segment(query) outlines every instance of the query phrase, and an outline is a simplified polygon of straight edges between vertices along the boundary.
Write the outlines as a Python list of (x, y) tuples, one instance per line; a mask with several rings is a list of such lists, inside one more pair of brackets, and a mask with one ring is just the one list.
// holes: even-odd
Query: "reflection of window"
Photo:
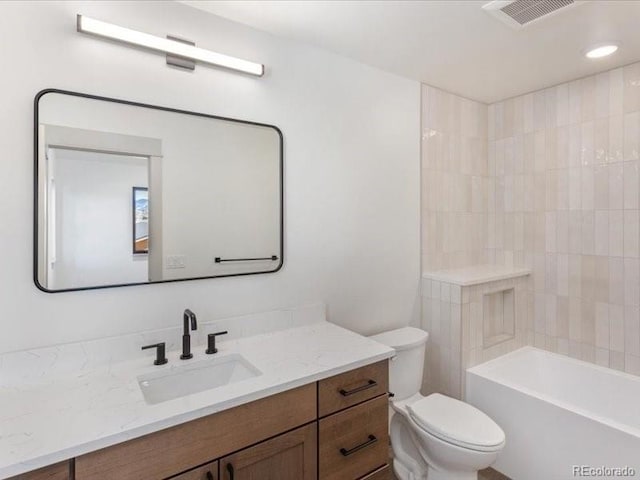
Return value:
[(144, 187), (133, 187), (133, 254), (146, 254), (149, 250), (149, 217), (148, 194), (148, 188)]

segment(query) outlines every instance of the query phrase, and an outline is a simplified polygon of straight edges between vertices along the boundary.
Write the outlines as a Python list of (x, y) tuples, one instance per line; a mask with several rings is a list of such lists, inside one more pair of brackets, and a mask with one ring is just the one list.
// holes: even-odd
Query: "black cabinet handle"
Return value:
[(358, 393), (364, 390), (377, 386), (377, 382), (374, 380), (369, 379), (367, 383), (368, 384), (366, 384), (356, 388), (349, 390), (340, 389), (339, 392), (342, 396), (349, 396), (353, 394)]
[(341, 454), (346, 457), (377, 442), (377, 438), (373, 435), (372, 434), (368, 436), (368, 440), (363, 443), (356, 446), (348, 450), (344, 448), (341, 448), (340, 451)]
[(207, 471), (206, 476), (207, 480), (215, 480), (212, 473), (209, 471)]
[(226, 468), (229, 474), (229, 480), (234, 480), (234, 468), (232, 464), (230, 463), (229, 462), (226, 466)]

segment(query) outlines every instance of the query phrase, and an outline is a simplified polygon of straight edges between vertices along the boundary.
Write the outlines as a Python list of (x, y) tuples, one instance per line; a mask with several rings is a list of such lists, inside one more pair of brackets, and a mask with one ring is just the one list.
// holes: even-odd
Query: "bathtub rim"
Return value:
[[(607, 374), (617, 376), (640, 384), (640, 377), (631, 374), (581, 360), (571, 357), (532, 346), (526, 346), (466, 369), (466, 375), (473, 375), (504, 386), (559, 407), (626, 433), (640, 439), (640, 428), (633, 427), (596, 413), (590, 410), (557, 399), (551, 396), (521, 385), (498, 375), (494, 373), (496, 369), (511, 359), (521, 357), (528, 353), (541, 353), (575, 365), (587, 366)], [(465, 377), (465, 386), (469, 378)]]

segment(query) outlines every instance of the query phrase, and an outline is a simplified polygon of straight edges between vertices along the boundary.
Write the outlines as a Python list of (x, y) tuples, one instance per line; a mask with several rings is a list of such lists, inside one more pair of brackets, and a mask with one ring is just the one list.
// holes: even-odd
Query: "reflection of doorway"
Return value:
[[(148, 229), (157, 230), (159, 236), (162, 227), (161, 140), (157, 139), (50, 125), (40, 125), (39, 148), (47, 162), (39, 165), (38, 181), (39, 185), (38, 252), (38, 278), (40, 285), (50, 290), (59, 290), (112, 284), (149, 282), (161, 264), (162, 252), (161, 237), (152, 245), (150, 240), (155, 234)], [(131, 205), (133, 186), (147, 189), (146, 255), (133, 255), (132, 240), (135, 215)], [(137, 268), (129, 270), (127, 275), (110, 275), (103, 267), (110, 263), (108, 259), (117, 245), (120, 260), (126, 258), (129, 266), (134, 263)], [(75, 186), (71, 189), (61, 186), (61, 168), (75, 169), (74, 173), (68, 173), (65, 178), (74, 180)], [(74, 239), (66, 238), (66, 244), (59, 243), (71, 223), (71, 230), (81, 233)], [(63, 262), (71, 260), (73, 277), (63, 275)], [(148, 199), (155, 195), (158, 199), (151, 210)], [(119, 189), (117, 195), (106, 194), (109, 189)], [(131, 175), (131, 169), (137, 169), (139, 174)], [(60, 256), (64, 250), (68, 258)], [(118, 222), (110, 223), (117, 216)], [(111, 195), (113, 202), (107, 201)], [(73, 246), (74, 241), (81, 244)]]
[(132, 203), (133, 229), (133, 254), (148, 254), (149, 250), (149, 199), (147, 187), (133, 187)]
[(133, 256), (131, 250), (131, 227), (135, 218), (131, 209), (130, 198), (132, 185), (143, 185), (147, 197), (149, 162), (147, 157), (129, 156), (98, 152), (57, 148), (50, 148), (49, 184), (55, 184), (55, 190), (50, 196), (51, 206), (48, 224), (50, 244), (50, 284), (52, 288), (67, 288), (74, 286), (146, 282), (148, 278), (147, 257)]

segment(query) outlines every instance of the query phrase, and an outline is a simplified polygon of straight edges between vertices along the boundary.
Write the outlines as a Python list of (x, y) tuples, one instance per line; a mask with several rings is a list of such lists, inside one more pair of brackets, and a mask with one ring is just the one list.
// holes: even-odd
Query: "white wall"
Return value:
[(145, 282), (149, 279), (147, 255), (133, 255), (132, 250), (132, 186), (148, 187), (148, 159), (142, 158), (58, 149), (53, 149), (55, 153), (54, 167), (56, 219), (55, 231), (56, 235), (55, 264), (46, 287), (52, 290), (104, 284)]
[[(0, 51), (5, 69), (0, 77), (0, 144), (4, 147), (0, 163), (0, 243), (6, 259), (0, 274), (0, 352), (174, 325), (187, 305), (206, 320), (319, 301), (328, 302), (330, 320), (363, 333), (404, 325), (416, 319), (419, 272), (419, 181), (420, 88), (419, 84), (310, 47), (294, 44), (179, 4), (164, 2), (1, 2), (0, 7)], [(58, 294), (38, 292), (32, 281), (32, 214), (33, 96), (48, 86), (271, 123), (279, 126), (285, 135), (285, 269), (275, 274)], [(168, 33), (193, 39), (201, 46), (266, 63), (266, 77), (258, 79), (200, 66), (191, 74), (164, 66), (164, 57), (76, 34), (75, 15), (81, 13), (162, 36)]]

